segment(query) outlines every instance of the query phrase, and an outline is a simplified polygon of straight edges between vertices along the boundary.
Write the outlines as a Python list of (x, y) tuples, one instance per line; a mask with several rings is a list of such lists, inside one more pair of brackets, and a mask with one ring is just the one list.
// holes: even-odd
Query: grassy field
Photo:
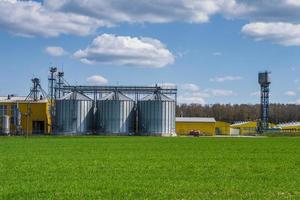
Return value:
[(52, 137), (38, 137), (28, 138), (0, 137), (0, 199), (117, 199), (274, 199), (300, 199), (300, 138), (177, 138), (131, 137), (82, 137), (74, 138)]

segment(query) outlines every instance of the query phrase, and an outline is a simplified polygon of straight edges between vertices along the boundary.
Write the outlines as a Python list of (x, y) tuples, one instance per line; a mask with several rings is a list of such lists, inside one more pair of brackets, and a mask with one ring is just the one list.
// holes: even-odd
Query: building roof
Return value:
[[(0, 103), (12, 103), (23, 102), (28, 101), (32, 101), (34, 100), (30, 97), (28, 97), (28, 98), (25, 96), (11, 96), (9, 99), (8, 96), (0, 96)], [(49, 101), (46, 99), (42, 99), (44, 100), (39, 100), (34, 103), (46, 103)], [(27, 98), (27, 100), (25, 99)]]
[(87, 101), (91, 101), (93, 100), (89, 97), (83, 94), (76, 92), (72, 92), (66, 95), (60, 99), (58, 100), (78, 100)]
[(148, 95), (143, 98), (142, 101), (149, 101), (147, 100), (153, 101), (157, 100), (164, 101), (174, 101), (174, 100), (163, 94), (159, 93), (154, 93), (149, 95)]
[(286, 123), (278, 124), (277, 127), (289, 127), (300, 126), (300, 122), (289, 122), (291, 123)]
[(100, 99), (101, 100), (113, 100), (128, 101), (133, 101), (132, 99), (126, 96), (120, 92), (113, 92), (108, 95)]
[[(244, 125), (249, 123), (253, 123), (254, 121), (244, 121), (242, 122), (236, 122), (231, 125), (232, 126), (239, 126)], [(255, 123), (256, 123), (257, 122), (255, 122)]]
[(216, 122), (215, 118), (211, 118), (199, 117), (176, 117), (176, 122), (201, 122), (212, 123)]

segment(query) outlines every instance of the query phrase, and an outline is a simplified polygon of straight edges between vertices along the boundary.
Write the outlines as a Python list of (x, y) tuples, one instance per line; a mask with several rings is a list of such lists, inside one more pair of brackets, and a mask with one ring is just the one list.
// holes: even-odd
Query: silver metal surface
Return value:
[(2, 128), (1, 133), (6, 135), (10, 134), (10, 116), (6, 115), (2, 115), (4, 116), (1, 116)]
[(131, 135), (134, 133), (135, 117), (134, 108), (135, 102), (131, 99), (124, 95), (119, 92), (113, 92), (107, 96), (97, 101), (97, 109), (96, 113), (97, 127), (97, 134), (104, 135)]
[(175, 113), (176, 105), (175, 101), (166, 96), (162, 94), (153, 94), (147, 96), (138, 102), (138, 124), (139, 134), (142, 135), (165, 136), (170, 136), (175, 135)]
[(55, 109), (56, 122), (55, 133), (64, 135), (69, 134), (84, 134), (91, 133), (93, 129), (93, 121), (94, 117), (93, 110), (93, 100), (86, 96), (76, 92), (74, 92), (69, 94), (62, 98), (55, 101), (55, 105), (56, 111)]

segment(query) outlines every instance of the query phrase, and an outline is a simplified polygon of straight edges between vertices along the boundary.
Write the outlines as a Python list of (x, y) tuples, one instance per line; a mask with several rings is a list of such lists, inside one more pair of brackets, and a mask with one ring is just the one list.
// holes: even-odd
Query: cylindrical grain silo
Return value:
[(134, 133), (135, 121), (135, 114), (134, 110), (135, 102), (131, 99), (123, 94), (119, 92), (112, 92), (112, 93), (101, 99), (97, 101), (97, 110), (96, 114), (97, 128), (97, 133), (101, 135), (131, 135)]
[(140, 135), (163, 136), (171, 136), (175, 135), (175, 113), (176, 105), (175, 101), (164, 95), (158, 92), (153, 94), (149, 95), (142, 99), (138, 101), (138, 129)]
[(6, 115), (3, 115), (1, 118), (2, 128), (1, 133), (5, 135), (9, 135), (10, 133), (10, 116)]
[(86, 96), (77, 92), (73, 92), (68, 94), (62, 98), (55, 101), (55, 115), (56, 119), (55, 121), (56, 125), (54, 127), (56, 134), (68, 135), (69, 134), (74, 135), (78, 134), (79, 135), (91, 133), (93, 130), (93, 121), (94, 117), (93, 108), (93, 100)]

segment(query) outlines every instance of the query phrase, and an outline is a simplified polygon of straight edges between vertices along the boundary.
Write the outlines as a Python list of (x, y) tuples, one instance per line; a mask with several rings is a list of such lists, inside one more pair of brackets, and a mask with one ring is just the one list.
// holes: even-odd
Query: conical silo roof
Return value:
[(99, 100), (114, 100), (129, 101), (133, 101), (132, 99), (126, 96), (120, 92), (113, 92), (109, 94), (101, 99)]
[(68, 94), (61, 98), (60, 100), (80, 100), (87, 101), (91, 101), (93, 100), (89, 97), (83, 94), (76, 92), (72, 92)]
[(153, 101), (154, 100), (169, 101), (173, 101), (174, 100), (165, 95), (160, 93), (154, 93), (149, 95), (148, 95), (143, 98), (142, 101), (146, 101), (151, 100)]

